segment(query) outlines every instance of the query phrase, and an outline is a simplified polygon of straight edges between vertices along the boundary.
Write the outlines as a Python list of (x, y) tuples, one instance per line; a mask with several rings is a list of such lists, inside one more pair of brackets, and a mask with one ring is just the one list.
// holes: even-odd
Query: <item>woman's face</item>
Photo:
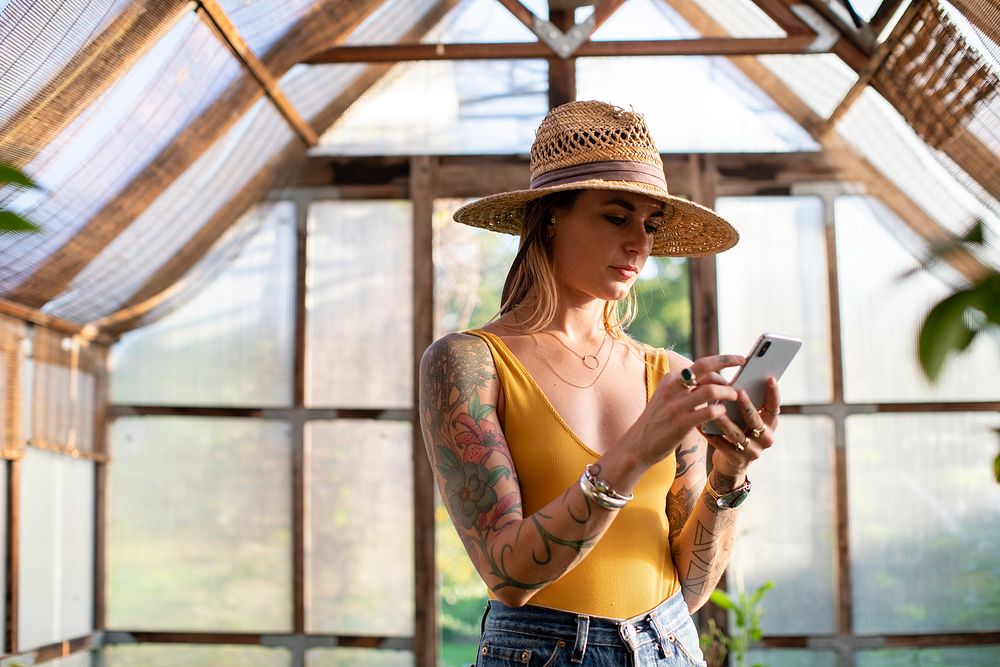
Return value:
[(625, 298), (649, 256), (653, 243), (653, 235), (663, 222), (663, 204), (647, 195), (607, 190), (584, 190), (577, 196), (571, 209), (555, 211), (555, 224), (549, 224), (548, 231), (552, 246), (556, 277), (563, 288), (583, 299), (619, 300)]

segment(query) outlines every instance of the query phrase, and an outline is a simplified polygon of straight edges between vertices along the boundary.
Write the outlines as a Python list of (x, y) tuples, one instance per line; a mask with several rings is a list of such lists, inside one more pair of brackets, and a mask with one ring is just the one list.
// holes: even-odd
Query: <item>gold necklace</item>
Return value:
[[(614, 350), (615, 341), (612, 337), (611, 347), (607, 361), (591, 382), (585, 385), (576, 384), (567, 380), (551, 365), (543, 354), (539, 354), (539, 357), (554, 375), (566, 384), (578, 388), (583, 389), (592, 387), (601, 377), (606, 369), (610, 364), (610, 360)], [(537, 350), (538, 347), (537, 338), (531, 337)], [(605, 345), (603, 342), (601, 348)]]
[[(608, 331), (605, 329), (605, 336), (598, 350), (593, 354), (587, 354), (582, 356), (577, 352), (573, 350), (563, 341), (559, 337), (552, 333), (547, 331), (541, 331), (540, 333), (548, 335), (555, 339), (566, 349), (576, 356), (580, 358), (585, 367), (591, 370), (595, 370), (600, 366), (600, 362), (598, 356), (601, 352), (608, 339)], [(592, 366), (589, 360), (592, 360)]]

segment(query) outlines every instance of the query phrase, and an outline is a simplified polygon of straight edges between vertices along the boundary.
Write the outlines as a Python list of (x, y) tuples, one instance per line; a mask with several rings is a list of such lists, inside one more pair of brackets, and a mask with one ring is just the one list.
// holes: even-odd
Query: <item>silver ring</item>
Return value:
[(775, 411), (771, 410), (765, 405), (761, 407), (763, 411), (769, 414), (776, 416), (781, 413), (780, 407), (776, 410)]

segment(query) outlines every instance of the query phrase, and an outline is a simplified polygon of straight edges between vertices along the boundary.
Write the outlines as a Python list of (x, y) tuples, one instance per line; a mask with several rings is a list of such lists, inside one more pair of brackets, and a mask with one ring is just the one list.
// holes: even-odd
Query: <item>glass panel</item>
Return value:
[(369, 408), (408, 407), (412, 402), (412, 236), (411, 207), (408, 202), (324, 202), (311, 204), (309, 210), (306, 374), (307, 380), (306, 397), (310, 405)]
[(414, 631), (413, 566), (412, 433), (410, 423), (361, 420), (328, 421), (306, 424), (308, 506), (310, 510), (306, 566), (307, 586), (307, 632), (342, 634), (412, 636)]
[(847, 419), (850, 531), (855, 633), (864, 634), (983, 631), (1000, 631), (1000, 530), (1000, 496), (991, 472), (998, 445), (994, 430), (1000, 425), (999, 415), (988, 413), (858, 415)]
[(168, 666), (185, 667), (291, 667), (292, 659), (290, 651), (280, 648), (271, 648), (244, 646), (229, 646), (221, 645), (205, 646), (169, 644), (143, 644), (139, 645), (114, 645), (106, 647), (103, 652), (104, 667), (164, 667)]
[(246, 419), (166, 417), (118, 418), (109, 430), (113, 465), (109, 467), (108, 590), (108, 627), (135, 630), (291, 631), (292, 618), (291, 471), (290, 431), (287, 424)]
[(747, 652), (747, 663), (754, 665), (761, 664), (770, 667), (838, 667), (837, 653), (826, 651), (816, 651), (793, 649), (752, 649)]
[[(719, 59), (696, 56), (649, 56), (645, 57), (617, 57), (579, 58), (577, 62), (577, 98), (603, 100), (644, 114), (654, 141), (661, 152), (734, 151), (787, 151), (816, 149), (816, 145), (808, 134), (733, 66)], [(677, 104), (677, 91), (684, 91), (685, 104)]]
[(917, 364), (916, 347), (919, 328), (931, 307), (951, 292), (936, 276), (923, 271), (904, 279), (904, 273), (920, 264), (885, 228), (882, 223), (901, 225), (885, 208), (860, 197), (839, 197), (836, 203), (837, 247), (840, 283), (841, 328), (846, 400), (853, 402), (929, 401), (946, 400), (1000, 400), (1000, 357), (997, 353), (997, 336), (980, 335), (968, 350), (948, 361), (936, 384), (930, 385)]
[(412, 667), (415, 663), (413, 654), (407, 651), (387, 650), (378, 650), (351, 648), (336, 648), (332, 649), (319, 649), (307, 651), (306, 658), (306, 667)]
[(82, 451), (93, 451), (93, 438), (96, 415), (94, 402), (96, 385), (94, 375), (58, 364), (47, 363), (36, 360), (33, 365), (32, 391), (33, 399), (31, 442), (78, 449)]
[(295, 226), (293, 205), (285, 202), (275, 207), (268, 220), (231, 264), (194, 298), (166, 317), (148, 326), (129, 332), (112, 348), (112, 401), (127, 404), (280, 406), (292, 403), (292, 340), (294, 321)]
[(697, 33), (676, 11), (660, 0), (630, 0), (617, 9), (595, 32), (591, 37), (591, 41), (660, 40), (686, 38), (697, 38)]
[(768, 580), (776, 585), (764, 595), (761, 604), (765, 611), (761, 622), (765, 635), (799, 635), (832, 633), (836, 630), (834, 490), (834, 467), (833, 422), (826, 417), (783, 416), (777, 433), (778, 441), (752, 468), (753, 491), (742, 512), (736, 546), (727, 574), (727, 581), (731, 594), (742, 588), (750, 594)]
[[(498, 154), (527, 153), (534, 138), (534, 132), (547, 110), (547, 66), (544, 60), (476, 60), (472, 61), (424, 61), (396, 65), (372, 87), (365, 92), (321, 138), (315, 154)], [(407, 114), (398, 113), (404, 107)]]
[(496, 233), (454, 222), (452, 215), (466, 200), (442, 200), (436, 200), (433, 217), (434, 241), (435, 338), (454, 332), (479, 327), (493, 318), (499, 311), (502, 287), (518, 246), (518, 236)]
[(856, 667), (912, 667), (916, 664), (920, 667), (954, 667), (960, 665), (964, 667), (996, 667), (1000, 662), (1000, 645), (992, 646), (949, 648), (904, 649), (887, 649), (860, 651), (856, 654), (855, 663)]
[(803, 339), (803, 346), (781, 381), (782, 401), (791, 404), (828, 402), (832, 397), (832, 378), (828, 281), (821, 199), (809, 197), (725, 197), (718, 200), (717, 211), (735, 224), (741, 236), (738, 246), (717, 256), (717, 270), (720, 350), (746, 355), (760, 334), (767, 331), (791, 335)]
[(28, 448), (21, 463), (20, 520), (21, 527), (19, 587), (18, 591), (19, 617), (17, 647), (22, 651), (89, 634), (92, 630), (94, 546), (94, 463), (49, 452)]

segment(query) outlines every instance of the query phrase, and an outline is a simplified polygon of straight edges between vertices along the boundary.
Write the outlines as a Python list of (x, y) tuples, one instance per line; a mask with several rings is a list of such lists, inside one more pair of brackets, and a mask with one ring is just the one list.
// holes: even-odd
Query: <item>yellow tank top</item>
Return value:
[[(675, 478), (676, 460), (673, 454), (649, 469), (634, 489), (634, 499), (622, 510), (600, 541), (576, 567), (532, 597), (530, 604), (590, 615), (614, 618), (629, 618), (650, 610), (679, 590), (679, 584), (669, 547), (669, 526), (665, 508), (667, 493)], [(532, 377), (499, 337), (481, 330), (466, 332), (484, 340), (490, 349), (505, 399), (505, 410), (501, 423), (520, 483), (524, 517), (528, 516), (549, 503), (578, 481), (585, 466), (596, 461), (600, 456), (582, 442), (559, 415)], [(651, 397), (659, 381), (668, 371), (667, 354), (646, 354), (647, 400)]]

